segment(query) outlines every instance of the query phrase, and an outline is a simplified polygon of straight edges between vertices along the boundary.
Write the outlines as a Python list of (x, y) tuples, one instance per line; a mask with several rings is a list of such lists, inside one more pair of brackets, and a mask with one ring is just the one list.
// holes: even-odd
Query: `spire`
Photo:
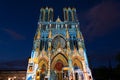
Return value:
[(40, 39), (41, 34), (39, 29), (37, 36), (37, 39)]
[(41, 34), (40, 29), (41, 31), (41, 24), (38, 28), (34, 38), (34, 40), (39, 39), (40, 39)]
[(48, 36), (48, 38), (52, 38), (52, 34), (51, 27), (51, 23), (50, 25), (50, 30)]
[(78, 29), (78, 25), (76, 25), (76, 26), (77, 38), (80, 38), (80, 33)]
[[(65, 24), (66, 30), (66, 38), (69, 39), (70, 38), (67, 26), (67, 24)], [(70, 50), (70, 44), (68, 39), (67, 41), (67, 52), (71, 51)]]
[(45, 46), (44, 44), (42, 51), (42, 55), (45, 55), (46, 54), (45, 50)]
[(61, 18), (60, 20), (59, 15), (56, 21), (57, 22), (61, 22)]
[(77, 48), (74, 46), (74, 53), (77, 54), (78, 54)]
[(85, 40), (84, 39), (82, 35), (81, 33), (81, 40)]
[(36, 51), (39, 52), (39, 48), (37, 46)]
[(82, 58), (84, 55), (84, 50), (81, 46), (78, 51)]
[(68, 31), (67, 24), (65, 24), (66, 28), (66, 38), (69, 39), (69, 32)]
[(84, 39), (80, 31), (79, 30), (78, 25), (76, 25), (76, 26), (77, 38), (81, 38), (81, 40), (85, 40)]

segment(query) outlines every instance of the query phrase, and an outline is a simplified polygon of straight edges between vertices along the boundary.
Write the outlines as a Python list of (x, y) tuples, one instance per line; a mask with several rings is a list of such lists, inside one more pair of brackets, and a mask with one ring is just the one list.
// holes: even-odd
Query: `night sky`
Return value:
[(87, 51), (87, 55), (89, 59), (90, 65), (92, 67), (107, 66), (109, 65), (109, 61), (111, 61), (112, 66), (116, 66), (115, 57), (120, 50), (120, 1), (118, 0), (0, 0), (0, 70), (13, 70), (11, 69), (17, 70), (15, 69), (22, 70), (22, 69), (26, 70), (27, 66), (28, 58), (30, 57), (32, 49), (33, 44), (33, 40), (37, 27), (37, 25), (40, 13), (40, 8), (44, 7), (45, 8), (46, 6), (51, 7), (54, 9), (54, 19), (55, 21), (58, 15), (63, 21), (62, 15), (63, 17), (63, 11), (62, 11), (64, 7), (75, 7), (77, 10), (77, 16), (79, 20), (80, 24), (80, 29), (82, 32), (84, 37), (86, 49)]

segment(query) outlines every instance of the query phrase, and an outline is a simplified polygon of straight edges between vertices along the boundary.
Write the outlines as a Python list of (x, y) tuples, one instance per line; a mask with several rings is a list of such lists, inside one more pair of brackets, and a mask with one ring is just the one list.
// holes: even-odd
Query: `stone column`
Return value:
[(88, 76), (87, 67), (85, 63), (85, 61), (82, 61), (83, 68), (84, 80), (89, 80)]

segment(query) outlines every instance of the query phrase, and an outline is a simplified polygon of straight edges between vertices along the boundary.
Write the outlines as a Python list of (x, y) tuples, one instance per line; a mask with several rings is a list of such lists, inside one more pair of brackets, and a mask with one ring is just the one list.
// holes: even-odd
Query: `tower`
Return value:
[(91, 71), (90, 71), (87, 59), (84, 41), (81, 31), (79, 29), (79, 23), (76, 16), (76, 9), (74, 8), (64, 8), (63, 11), (64, 17), (64, 21), (60, 21), (62, 20), (58, 17), (55, 22), (53, 19), (53, 9), (51, 8), (45, 7), (47, 8), (41, 8), (40, 12), (40, 16), (38, 24), (38, 26), (34, 39), (33, 44), (33, 48), (31, 54), (31, 58), (29, 58), (27, 71), (26, 76), (26, 80), (67, 80), (93, 80), (92, 78)]

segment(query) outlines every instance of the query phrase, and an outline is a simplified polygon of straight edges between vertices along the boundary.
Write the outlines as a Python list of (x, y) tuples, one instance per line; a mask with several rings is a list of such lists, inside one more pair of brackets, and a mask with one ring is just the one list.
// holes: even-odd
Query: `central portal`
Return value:
[(68, 66), (68, 62), (67, 59), (64, 54), (60, 53), (58, 53), (58, 54), (54, 56), (52, 62), (51, 66), (53, 71), (54, 71), (55, 75), (54, 75), (56, 79), (57, 80), (63, 80), (63, 68), (66, 66)]
[(62, 80), (62, 69), (64, 65), (63, 64), (61, 60), (58, 60), (55, 65), (54, 69), (57, 74), (57, 80)]

